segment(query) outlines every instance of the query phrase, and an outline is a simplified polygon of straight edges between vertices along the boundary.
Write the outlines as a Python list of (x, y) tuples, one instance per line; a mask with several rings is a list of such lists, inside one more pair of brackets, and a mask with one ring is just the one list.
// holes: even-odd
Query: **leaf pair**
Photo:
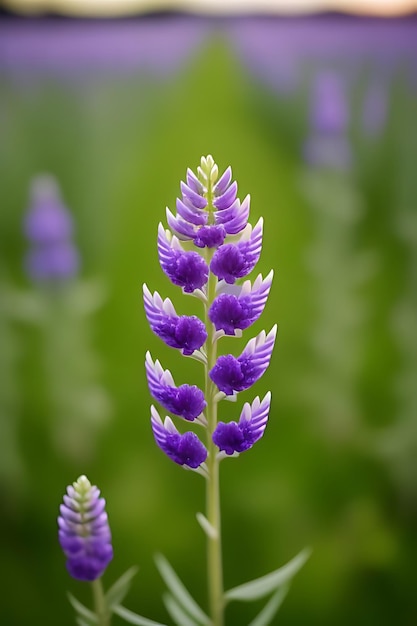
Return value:
[[(122, 604), (130, 588), (132, 580), (138, 571), (138, 567), (132, 567), (123, 574), (112, 586), (105, 595), (106, 605), (109, 614), (115, 614), (119, 616), (128, 623), (138, 626), (166, 626), (166, 625), (149, 619), (139, 615), (122, 606)], [(72, 594), (68, 594), (70, 602), (77, 613), (77, 626), (94, 626), (99, 623), (97, 615), (76, 599)]]
[[(223, 594), (225, 603), (235, 600), (247, 602), (257, 600), (272, 594), (270, 599), (258, 615), (250, 622), (249, 626), (268, 626), (280, 607), (289, 589), (291, 580), (302, 567), (310, 556), (311, 550), (305, 549), (286, 564), (278, 569), (266, 575), (233, 588)], [(158, 569), (169, 590), (164, 597), (164, 602), (168, 612), (177, 626), (210, 626), (210, 619), (192, 597), (167, 560), (161, 555), (157, 555), (155, 560)], [(130, 622), (145, 626), (152, 626), (155, 622)]]

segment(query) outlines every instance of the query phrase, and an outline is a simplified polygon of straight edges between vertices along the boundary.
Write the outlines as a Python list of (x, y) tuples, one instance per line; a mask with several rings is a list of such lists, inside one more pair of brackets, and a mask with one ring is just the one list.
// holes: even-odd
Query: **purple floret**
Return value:
[(164, 271), (173, 283), (183, 288), (185, 293), (191, 293), (197, 289), (201, 289), (207, 283), (208, 277), (208, 269), (207, 265), (200, 255), (196, 252), (192, 251), (185, 252), (173, 251), (171, 262), (163, 267)]
[(209, 373), (211, 379), (224, 394), (230, 395), (247, 389), (253, 385), (263, 374), (268, 367), (274, 345), (276, 333), (276, 325), (266, 337), (264, 330), (257, 337), (250, 340), (241, 355), (237, 358), (230, 354), (224, 355), (218, 358), (216, 363)]
[(236, 452), (241, 453), (251, 448), (255, 442), (261, 438), (265, 430), (268, 419), (268, 415), (270, 407), (271, 394), (268, 392), (262, 401), (257, 396), (251, 404), (245, 403), (238, 424), (234, 421), (227, 423), (219, 422), (212, 436), (213, 442), (219, 447), (220, 451), (224, 451), (227, 455), (231, 455)]
[(67, 488), (67, 493), (64, 497), (64, 502), (59, 509), (61, 514), (58, 518), (59, 532), (59, 542), (67, 558), (66, 566), (71, 576), (77, 579), (85, 581), (92, 581), (100, 577), (113, 557), (113, 550), (111, 542), (111, 535), (107, 515), (105, 511), (105, 500), (99, 497), (100, 492), (96, 487), (91, 485), (86, 476), (81, 476), (73, 485)]
[(226, 235), (226, 231), (222, 225), (207, 225), (199, 228), (193, 240), (193, 242), (197, 247), (202, 248), (206, 247), (211, 248), (216, 248), (222, 245), (224, 241)]
[(160, 449), (172, 460), (179, 465), (185, 465), (192, 469), (196, 469), (207, 459), (207, 450), (195, 433), (189, 431), (183, 434), (180, 434), (169, 417), (165, 417), (165, 422), (162, 421), (155, 407), (151, 407), (151, 424), (155, 440)]
[(184, 384), (178, 387), (164, 386), (152, 394), (155, 399), (167, 410), (174, 414), (184, 418), (189, 421), (192, 421), (202, 413), (206, 405), (203, 392), (197, 386), (193, 385)]
[(201, 320), (195, 316), (177, 316), (174, 307), (169, 299), (162, 300), (157, 291), (153, 296), (144, 284), (144, 303), (146, 316), (153, 332), (163, 340), (167, 345), (178, 349), (182, 349), (184, 355), (190, 355), (196, 350), (200, 349), (206, 340), (207, 336), (205, 326)]
[(192, 432), (187, 432), (183, 434), (168, 434), (165, 443), (164, 451), (171, 460), (180, 465), (186, 465), (194, 470), (201, 465), (207, 458), (207, 453), (205, 448), (196, 435)]
[(206, 340), (207, 334), (205, 327), (202, 321), (195, 316), (181, 316), (176, 318), (170, 317), (166, 317), (157, 325), (152, 326), (152, 329), (168, 346), (182, 350), (184, 355), (190, 355), (196, 350), (200, 349)]
[(209, 310), (209, 318), (215, 326), (216, 330), (223, 330), (226, 335), (234, 335), (236, 329), (245, 329), (252, 324), (252, 309), (250, 297), (238, 299), (235, 295), (227, 294), (222, 294), (215, 299)]

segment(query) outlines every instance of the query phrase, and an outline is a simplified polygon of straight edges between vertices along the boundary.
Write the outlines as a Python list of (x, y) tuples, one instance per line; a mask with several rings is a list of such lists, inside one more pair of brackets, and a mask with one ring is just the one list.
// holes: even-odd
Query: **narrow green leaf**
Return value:
[(119, 616), (127, 622), (136, 626), (165, 626), (167, 625), (149, 619), (141, 616), (120, 605), (113, 606), (113, 613)]
[(208, 537), (213, 538), (217, 538), (218, 534), (216, 530), (204, 515), (200, 512), (199, 511), (196, 515), (198, 521), (201, 527)]
[(192, 597), (167, 560), (160, 554), (155, 556), (156, 565), (167, 586), (176, 600), (188, 613), (192, 617), (200, 624), (205, 625), (210, 625), (210, 620), (208, 617), (202, 610)]
[(190, 618), (183, 609), (177, 602), (171, 594), (167, 593), (163, 596), (164, 603), (169, 614), (177, 626), (197, 626), (197, 622)]
[(78, 615), (86, 620), (90, 624), (95, 624), (99, 622), (95, 613), (86, 607), (70, 593), (68, 593), (68, 597), (71, 604)]
[(249, 625), (250, 626), (268, 626), (277, 612), (281, 605), (287, 594), (289, 589), (289, 585), (283, 585), (276, 591), (265, 606), (261, 611)]
[(138, 571), (138, 567), (133, 566), (124, 573), (110, 588), (107, 592), (106, 595), (107, 604), (110, 609), (114, 606), (122, 603), (130, 588), (132, 580)]
[(255, 600), (264, 597), (289, 581), (301, 568), (310, 556), (311, 550), (305, 549), (299, 553), (299, 554), (286, 564), (280, 568), (264, 576), (236, 587), (226, 592), (224, 597), (226, 601), (234, 600), (249, 601)]

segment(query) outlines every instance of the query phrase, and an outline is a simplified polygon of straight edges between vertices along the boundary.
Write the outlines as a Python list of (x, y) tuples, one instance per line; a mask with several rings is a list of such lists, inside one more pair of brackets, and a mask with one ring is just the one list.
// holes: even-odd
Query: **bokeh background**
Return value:
[[(168, 205), (172, 210), (187, 167), (196, 168), (202, 155), (212, 153), (221, 171), (231, 164), (242, 197), (251, 193), (251, 222), (265, 216), (264, 250), (257, 271), (275, 270), (274, 285), (264, 314), (246, 338), (279, 322), (278, 340), (269, 369), (255, 389), (240, 395), (239, 403), (272, 389), (273, 404), (266, 436), (251, 451), (222, 465), (225, 584), (228, 588), (281, 566), (305, 546), (313, 547), (312, 557), (296, 578), (275, 623), (285, 625), (356, 626), (416, 625), (417, 497), (417, 20), (412, 16), (384, 20), (333, 14), (297, 17), (203, 17), (165, 14), (107, 21), (47, 17), (24, 19), (3, 15), (0, 24), (0, 503), (0, 623), (5, 626), (74, 624), (66, 590), (90, 604), (90, 589), (68, 577), (58, 543), (56, 518), (65, 487), (84, 472), (106, 497), (116, 556), (103, 577), (106, 587), (134, 563), (141, 567), (126, 602), (129, 608), (156, 620), (168, 621), (161, 599), (163, 587), (152, 558), (156, 552), (164, 553), (201, 604), (205, 606), (204, 538), (194, 516), (205, 504), (202, 478), (172, 464), (154, 445), (149, 419), (149, 397), (143, 366), (146, 349), (172, 371), (176, 382), (202, 383), (194, 363), (163, 345), (148, 329), (141, 302), (142, 282), (172, 298), (179, 312), (198, 311), (164, 276), (157, 261), (156, 231)], [(33, 180), (42, 173), (53, 177), (75, 226), (72, 240), (81, 263), (70, 279), (38, 281), (28, 271), (27, 253), (32, 245), (25, 234), (25, 216), (34, 203)], [(231, 604), (227, 621), (232, 626), (246, 625), (256, 609)], [(238, 405), (222, 407), (223, 419), (237, 419)], [(244, 338), (227, 347), (240, 352)]]

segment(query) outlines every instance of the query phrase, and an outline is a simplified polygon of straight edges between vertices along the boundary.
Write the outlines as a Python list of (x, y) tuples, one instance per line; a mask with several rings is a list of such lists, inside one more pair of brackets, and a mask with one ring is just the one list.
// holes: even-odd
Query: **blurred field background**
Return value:
[[(251, 193), (251, 223), (265, 216), (264, 248), (257, 272), (276, 271), (267, 310), (246, 339), (278, 322), (278, 339), (269, 370), (253, 390), (240, 395), (238, 405), (221, 406), (223, 419), (236, 419), (242, 402), (272, 389), (274, 402), (265, 438), (248, 453), (221, 466), (226, 588), (279, 567), (305, 546), (313, 547), (312, 557), (295, 580), (275, 623), (286, 625), (352, 626), (414, 626), (417, 622), (416, 588), (417, 534), (417, 21), (413, 18), (382, 20), (329, 15), (291, 19), (265, 17), (211, 19), (169, 15), (112, 22), (4, 18), (0, 23), (0, 500), (1, 574), (0, 623), (5, 626), (74, 624), (66, 590), (90, 604), (90, 588), (69, 578), (57, 540), (56, 516), (66, 486), (84, 472), (107, 499), (115, 556), (104, 577), (106, 587), (134, 563), (141, 568), (126, 602), (129, 608), (158, 621), (168, 620), (160, 598), (164, 588), (152, 560), (155, 552), (163, 552), (198, 599), (205, 606), (205, 541), (194, 515), (204, 507), (204, 481), (170, 462), (155, 446), (150, 428), (149, 395), (143, 370), (146, 349), (171, 370), (177, 383), (201, 381), (193, 364), (162, 344), (147, 327), (141, 301), (142, 282), (172, 298), (178, 312), (200, 312), (163, 276), (156, 254), (156, 232), (167, 205), (173, 210), (187, 167), (196, 168), (202, 155), (212, 154), (222, 172), (230, 163), (242, 197)], [(74, 238), (82, 263), (77, 277), (57, 287), (40, 286), (26, 275), (23, 260), (28, 248), (22, 225), (30, 204), (30, 182), (41, 172), (54, 176), (75, 224)], [(231, 626), (247, 625), (254, 609), (231, 604), (228, 619)], [(245, 338), (226, 348), (240, 351)]]

